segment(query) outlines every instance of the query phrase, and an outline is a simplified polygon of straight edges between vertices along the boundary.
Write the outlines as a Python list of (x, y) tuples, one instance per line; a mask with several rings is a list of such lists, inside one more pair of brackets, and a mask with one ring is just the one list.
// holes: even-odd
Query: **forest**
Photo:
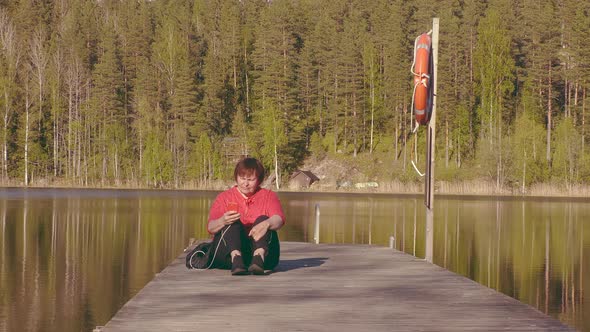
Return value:
[(311, 160), (333, 159), (359, 170), (370, 180), (412, 183), (421, 181), (409, 162), (424, 165), (425, 133), (421, 128), (414, 135), (411, 108), (413, 85), (410, 71), (415, 37), (432, 29), (432, 17), (440, 18), (437, 106), (436, 177), (448, 181), (481, 180), (526, 192), (531, 185), (544, 184), (569, 187), (590, 183), (590, 149), (587, 145), (586, 92), (590, 84), (590, 55), (586, 40), (590, 32), (590, 2), (573, 0), (332, 0), (0, 0), (0, 183), (4, 185), (36, 186), (55, 185), (104, 187), (210, 188), (215, 181), (229, 178), (236, 159), (243, 155), (258, 157), (275, 176), (279, 185), (287, 182), (289, 174)]

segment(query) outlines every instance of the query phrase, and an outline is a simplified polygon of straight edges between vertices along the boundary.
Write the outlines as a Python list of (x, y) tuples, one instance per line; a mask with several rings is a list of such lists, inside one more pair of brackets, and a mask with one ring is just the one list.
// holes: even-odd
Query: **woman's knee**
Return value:
[(259, 216), (254, 222), (253, 225), (256, 225), (260, 223), (265, 220), (269, 219), (269, 217), (265, 215), (263, 215)]
[(225, 226), (215, 234), (214, 238), (214, 242), (222, 242), (226, 246), (232, 249), (240, 248), (241, 246), (244, 230), (244, 229), (240, 221)]
[(239, 220), (231, 224), (225, 226), (215, 235), (220, 234), (224, 234), (224, 236), (233, 235), (238, 235), (244, 232), (244, 228), (241, 222)]

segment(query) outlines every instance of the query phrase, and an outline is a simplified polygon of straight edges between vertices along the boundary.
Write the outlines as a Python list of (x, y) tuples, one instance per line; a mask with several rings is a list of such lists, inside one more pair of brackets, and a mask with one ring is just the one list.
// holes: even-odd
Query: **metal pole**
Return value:
[(439, 18), (433, 18), (432, 43), (433, 78), (432, 82), (433, 96), (431, 118), (427, 128), (427, 146), (426, 167), (425, 190), (426, 220), (426, 241), (425, 260), (432, 263), (433, 259), (433, 221), (434, 183), (435, 148), (436, 120), (437, 83), (438, 50), (439, 34)]
[(319, 244), (320, 239), (319, 235), (320, 229), (320, 210), (319, 203), (315, 205), (315, 223), (314, 240), (315, 244)]

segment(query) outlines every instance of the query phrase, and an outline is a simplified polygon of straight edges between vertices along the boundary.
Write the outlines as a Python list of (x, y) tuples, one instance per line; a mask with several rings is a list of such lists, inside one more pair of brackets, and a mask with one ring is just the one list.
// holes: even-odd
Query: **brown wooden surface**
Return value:
[(272, 274), (261, 276), (231, 276), (228, 270), (188, 270), (184, 265), (183, 253), (122, 308), (101, 331), (369, 331), (411, 331), (508, 330), (549, 331), (570, 330), (567, 326), (518, 301), (423, 260), (388, 248), (363, 245), (336, 245), (283, 242), (280, 265)]

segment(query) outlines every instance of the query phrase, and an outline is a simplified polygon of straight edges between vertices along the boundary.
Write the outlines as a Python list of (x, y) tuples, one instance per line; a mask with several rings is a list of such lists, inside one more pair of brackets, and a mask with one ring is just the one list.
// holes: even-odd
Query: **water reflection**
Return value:
[[(590, 293), (584, 287), (590, 280), (589, 274), (584, 274), (590, 267), (590, 260), (583, 258), (590, 256), (590, 235), (583, 229), (590, 227), (590, 206), (587, 201), (576, 202), (560, 200), (522, 200), (458, 197), (459, 198), (438, 198), (434, 218), (434, 263), (529, 304), (577, 329), (590, 331)], [(387, 246), (389, 237), (394, 235), (397, 249), (423, 258), (425, 253), (425, 211), (421, 197), (397, 196), (336, 196), (312, 194), (291, 194), (287, 196), (289, 203), (307, 199), (320, 204), (322, 213), (322, 223), (320, 229), (320, 242), (341, 243), (370, 243)], [(299, 210), (307, 221), (307, 229), (312, 229), (313, 219), (311, 209)], [(312, 241), (312, 234), (305, 238)]]
[(84, 191), (81, 196), (74, 192), (68, 197), (54, 197), (49, 190), (45, 196), (34, 190), (32, 194), (26, 190), (20, 200), (12, 191), (7, 194), (12, 198), (0, 200), (0, 217), (2, 221), (0, 253), (0, 331), (88, 331), (99, 325), (104, 325), (118, 309), (181, 252), (189, 237), (206, 234), (204, 212), (209, 208), (210, 195), (182, 194), (159, 197), (137, 193), (134, 198), (127, 193), (112, 192), (107, 198), (99, 191), (94, 196)]
[[(590, 239), (583, 230), (590, 220), (589, 216), (590, 210), (587, 203), (558, 202), (548, 201), (447, 201), (440, 202), (435, 217), (435, 224), (440, 226), (435, 228), (435, 263), (464, 275), (483, 284), (536, 307), (540, 310), (582, 330), (590, 330), (590, 320), (583, 315), (590, 310), (587, 291), (583, 289), (584, 281), (588, 282), (589, 276), (584, 276), (583, 271), (588, 269), (588, 261), (583, 259), (584, 253), (588, 254)], [(450, 227), (450, 221), (454, 221), (454, 227)]]
[[(80, 190), (38, 190), (0, 189), (0, 331), (87, 331), (108, 321), (117, 310), (180, 253), (191, 237), (206, 238), (206, 220), (209, 206), (216, 193), (201, 192)], [(532, 305), (580, 330), (590, 330), (590, 295), (584, 287), (590, 280), (584, 272), (589, 269), (590, 231), (590, 205), (586, 202), (463, 198), (437, 198), (434, 219), (434, 262), (442, 266)], [(320, 242), (388, 245), (390, 236), (395, 237), (396, 249), (424, 258), (425, 210), (420, 196), (370, 195), (352, 195), (280, 193), (288, 222), (279, 233), (283, 241), (313, 241), (316, 203), (321, 207)]]

